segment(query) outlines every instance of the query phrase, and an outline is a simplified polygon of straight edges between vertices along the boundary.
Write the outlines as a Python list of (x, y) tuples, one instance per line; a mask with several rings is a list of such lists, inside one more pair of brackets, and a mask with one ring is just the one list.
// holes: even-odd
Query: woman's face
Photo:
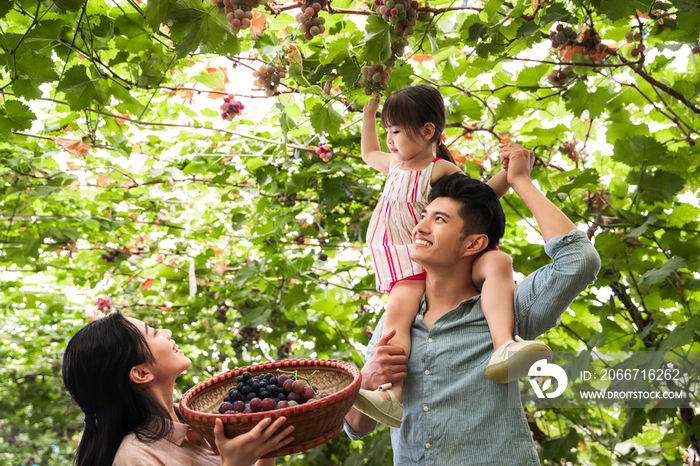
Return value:
[(155, 381), (158, 382), (163, 381), (168, 382), (172, 381), (183, 372), (190, 367), (191, 362), (178, 347), (172, 338), (172, 332), (165, 329), (159, 329), (148, 326), (145, 322), (132, 318), (126, 318), (142, 332), (154, 358), (153, 369)]

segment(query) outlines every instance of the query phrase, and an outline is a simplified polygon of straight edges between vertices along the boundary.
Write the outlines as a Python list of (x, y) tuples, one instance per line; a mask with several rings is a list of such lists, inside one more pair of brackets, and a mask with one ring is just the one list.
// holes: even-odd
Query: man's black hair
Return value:
[(458, 212), (464, 223), (460, 240), (462, 240), (471, 234), (484, 234), (488, 236), (489, 242), (487, 250), (496, 248), (504, 234), (505, 226), (505, 215), (497, 195), (490, 186), (478, 180), (473, 179), (461, 172), (456, 172), (450, 175), (444, 176), (436, 181), (429, 196), (429, 202), (441, 197), (450, 198), (459, 202), (461, 206)]

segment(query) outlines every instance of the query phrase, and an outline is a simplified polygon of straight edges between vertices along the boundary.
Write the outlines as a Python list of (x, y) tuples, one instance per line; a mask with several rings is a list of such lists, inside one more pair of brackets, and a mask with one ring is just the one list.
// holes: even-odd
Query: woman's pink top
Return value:
[(134, 433), (128, 434), (122, 441), (113, 462), (113, 466), (220, 466), (221, 462), (220, 456), (214, 454), (211, 447), (205, 439), (191, 429), (185, 424), (173, 423), (173, 429), (170, 435), (153, 443), (140, 442)]
[(409, 248), (412, 243), (411, 232), (419, 221), (422, 210), (427, 206), (431, 187), (431, 174), (437, 157), (424, 170), (410, 171), (401, 169), (402, 163), (396, 164), (389, 173), (382, 194), (372, 215), (366, 239), (374, 266), (378, 292), (388, 292), (393, 282), (422, 273), (425, 269), (410, 260)]

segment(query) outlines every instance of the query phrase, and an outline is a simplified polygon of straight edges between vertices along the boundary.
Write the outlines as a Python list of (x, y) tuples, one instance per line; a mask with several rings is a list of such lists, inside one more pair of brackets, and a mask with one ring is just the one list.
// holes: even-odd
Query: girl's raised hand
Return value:
[(281, 432), (274, 435), (287, 419), (282, 417), (273, 422), (268, 418), (263, 419), (249, 432), (229, 439), (224, 435), (223, 422), (216, 418), (214, 430), (216, 446), (221, 454), (221, 466), (249, 466), (254, 463), (265, 454), (278, 449), (290, 443), (294, 439), (289, 436), (295, 428), (291, 426)]
[(376, 116), (377, 111), (380, 103), (379, 99), (380, 98), (375, 95), (376, 96), (373, 96), (371, 100), (366, 103), (362, 112), (366, 115)]

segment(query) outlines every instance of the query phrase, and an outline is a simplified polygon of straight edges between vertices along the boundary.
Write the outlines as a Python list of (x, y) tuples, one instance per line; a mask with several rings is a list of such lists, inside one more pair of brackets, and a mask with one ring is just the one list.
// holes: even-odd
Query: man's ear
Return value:
[(489, 241), (489, 237), (485, 234), (474, 234), (467, 236), (462, 246), (462, 257), (475, 256), (488, 247)]
[(138, 365), (133, 367), (132, 368), (129, 374), (131, 381), (137, 384), (146, 384), (150, 382), (154, 379), (154, 375), (150, 368), (143, 364)]

